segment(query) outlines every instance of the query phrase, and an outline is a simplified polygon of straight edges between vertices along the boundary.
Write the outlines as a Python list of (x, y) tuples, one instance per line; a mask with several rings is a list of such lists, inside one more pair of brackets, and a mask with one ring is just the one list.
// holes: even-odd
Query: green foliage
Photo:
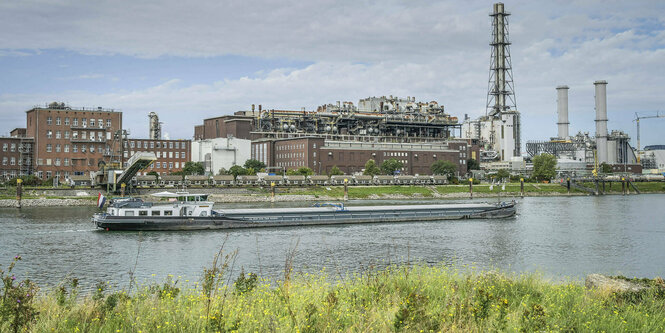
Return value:
[(539, 181), (550, 180), (556, 176), (556, 158), (554, 155), (543, 153), (533, 157), (533, 178)]
[(259, 171), (263, 169), (265, 169), (266, 165), (262, 162), (255, 159), (248, 159), (244, 164), (244, 168), (246, 169), (250, 169), (250, 168), (254, 170)]
[(236, 295), (240, 295), (244, 293), (252, 291), (257, 285), (258, 276), (253, 273), (245, 274), (244, 269), (243, 269), (238, 277), (235, 281), (234, 286), (234, 292)]
[(228, 170), (229, 174), (233, 175), (235, 180), (239, 175), (247, 175), (247, 170), (241, 166), (239, 165), (234, 165)]
[(403, 164), (402, 162), (397, 160), (398, 159), (390, 158), (392, 159), (385, 160), (381, 165), (381, 171), (385, 174), (390, 175), (394, 175), (396, 171), (397, 171), (403, 168)]
[(499, 169), (495, 175), (493, 175), (493, 178), (500, 179), (508, 179), (510, 178), (510, 174), (508, 170), (504, 169)]
[(447, 161), (440, 160), (436, 162), (434, 162), (431, 166), (431, 170), (433, 174), (438, 175), (444, 175), (448, 177), (449, 179), (453, 177), (457, 171), (457, 167), (454, 163)]
[(480, 165), (478, 161), (472, 158), (467, 160), (467, 166), (468, 170), (480, 170)]
[(613, 173), (611, 165), (608, 164), (604, 162), (602, 163), (601, 163), (599, 167), (600, 167), (600, 172), (603, 173), (607, 174), (609, 173)]
[(203, 163), (201, 162), (192, 162), (190, 161), (185, 163), (185, 165), (182, 170), (182, 174), (185, 175), (202, 175), (205, 173), (205, 169)]
[(9, 323), (9, 328), (14, 332), (22, 331), (30, 325), (38, 314), (38, 312), (35, 308), (33, 301), (38, 290), (37, 286), (33, 282), (28, 279), (18, 282), (16, 277), (12, 272), (17, 262), (21, 260), (21, 256), (15, 256), (13, 260), (9, 265), (6, 273), (0, 269), (0, 278), (3, 284), (0, 293), (0, 331), (3, 331), (3, 323)]
[(336, 165), (332, 167), (328, 175), (328, 176), (337, 175), (344, 175), (344, 174)]
[(220, 168), (218, 172), (218, 175), (228, 175), (230, 174), (228, 170), (224, 168)]
[(376, 163), (372, 158), (365, 163), (363, 174), (366, 175), (373, 176), (377, 175), (381, 173), (381, 170), (377, 167)]
[(5, 185), (14, 186), (18, 185), (17, 184), (17, 179), (22, 179), (22, 185), (25, 186), (39, 186), (43, 184), (46, 185), (52, 185), (52, 178), (50, 182), (51, 183), (42, 182), (42, 180), (37, 177), (33, 175), (26, 175), (28, 176), (24, 176), (13, 178), (5, 182)]
[(291, 169), (287, 171), (287, 175), (296, 175), (309, 176), (314, 174), (313, 170), (307, 167), (301, 167), (297, 169)]

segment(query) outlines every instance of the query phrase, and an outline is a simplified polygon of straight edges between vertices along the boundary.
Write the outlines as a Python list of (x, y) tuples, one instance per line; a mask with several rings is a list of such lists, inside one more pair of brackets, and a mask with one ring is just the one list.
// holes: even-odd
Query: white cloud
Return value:
[[(204, 118), (248, 108), (252, 103), (271, 108), (312, 109), (321, 104), (376, 95), (414, 96), (423, 100), (438, 100), (454, 115), (462, 118), (464, 113), (476, 116), (484, 113), (489, 59), (489, 2), (393, 1), (376, 2), (356, 1), (283, 1), (279, 2), (253, 1), (238, 2), (202, 1), (194, 5), (180, 1), (143, 2), (127, 1), (77, 2), (5, 2), (0, 4), (0, 31), (12, 32), (0, 35), (0, 54), (52, 48), (67, 49), (96, 54), (119, 54), (146, 57), (168, 56), (197, 57), (231, 54), (247, 56), (305, 59), (314, 64), (301, 69), (277, 69), (234, 80), (220, 77), (219, 81), (185, 84), (176, 78), (146, 89), (95, 94), (86, 91), (83, 85), (78, 91), (56, 91), (49, 95), (25, 93), (0, 95), (0, 116), (9, 123), (23, 117), (23, 111), (39, 101), (64, 100), (76, 105), (99, 105), (123, 109), (126, 123), (138, 135), (147, 135), (147, 112), (156, 111), (173, 137), (191, 137), (195, 125)], [(505, 4), (511, 15), (512, 56), (518, 107), (524, 114), (524, 140), (543, 139), (556, 134), (556, 85), (570, 85), (570, 109), (571, 131), (586, 130), (593, 132), (593, 80), (607, 79), (610, 127), (633, 131), (631, 120), (633, 112), (657, 110), (662, 106), (661, 90), (665, 83), (665, 24), (661, 16), (665, 3), (653, 1), (595, 1), (566, 2), (520, 1)]]

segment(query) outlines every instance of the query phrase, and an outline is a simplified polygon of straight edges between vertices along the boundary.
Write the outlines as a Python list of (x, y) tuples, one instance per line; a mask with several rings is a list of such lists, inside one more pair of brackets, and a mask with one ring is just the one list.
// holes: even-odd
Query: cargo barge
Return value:
[(207, 200), (207, 194), (198, 194), (161, 192), (152, 195), (168, 200), (164, 202), (149, 202), (136, 198), (123, 198), (111, 200), (105, 213), (94, 214), (92, 219), (97, 228), (108, 230), (157, 231), (164, 230), (192, 230), (306, 226), (319, 225), (428, 221), (458, 219), (477, 219), (506, 218), (516, 215), (516, 202), (491, 203), (404, 205), (378, 206), (346, 206), (342, 204), (318, 204), (313, 207), (299, 208), (263, 208), (241, 209), (223, 209), (213, 210), (213, 202)]

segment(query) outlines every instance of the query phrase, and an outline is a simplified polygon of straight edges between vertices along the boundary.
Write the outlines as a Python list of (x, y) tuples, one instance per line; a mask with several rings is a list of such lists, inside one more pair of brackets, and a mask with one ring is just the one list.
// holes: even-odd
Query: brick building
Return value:
[(36, 107), (26, 111), (26, 125), (25, 137), (34, 138), (33, 162), (35, 176), (44, 179), (55, 177), (61, 180), (74, 175), (84, 175), (97, 170), (100, 163), (107, 162), (116, 145), (114, 138), (114, 133), (122, 128), (122, 113), (112, 109), (94, 108), (74, 108), (67, 106), (63, 103), (52, 103), (45, 107)]
[(143, 176), (152, 170), (161, 175), (167, 175), (182, 170), (186, 162), (191, 161), (191, 140), (164, 140), (142, 139), (127, 139), (124, 143), (124, 156), (125, 160), (132, 156), (135, 152), (150, 152), (155, 153), (157, 160), (147, 169), (142, 171)]
[(26, 128), (17, 128), (10, 132), (11, 137), (0, 137), (0, 176), (2, 180), (6, 180), (20, 176), (32, 174), (33, 169), (32, 164), (34, 139), (25, 137)]
[(327, 174), (335, 165), (347, 174), (361, 172), (369, 159), (374, 159), (378, 166), (388, 159), (395, 159), (402, 162), (404, 166), (402, 173), (411, 175), (420, 174), (431, 174), (431, 165), (437, 161), (449, 161), (456, 165), (460, 175), (467, 174), (466, 160), (470, 158), (473, 149), (467, 140), (452, 140), (436, 143), (397, 143), (377, 142), (333, 141), (318, 137), (301, 137), (288, 139), (263, 139), (252, 142), (251, 158), (264, 162), (268, 167), (284, 168), (286, 170), (304, 167), (311, 168), (317, 174)]
[(234, 137), (241, 139), (251, 139), (250, 133), (253, 129), (253, 117), (241, 115), (227, 115), (223, 116), (205, 119), (204, 119), (203, 124), (195, 126), (194, 131), (194, 139), (197, 140)]

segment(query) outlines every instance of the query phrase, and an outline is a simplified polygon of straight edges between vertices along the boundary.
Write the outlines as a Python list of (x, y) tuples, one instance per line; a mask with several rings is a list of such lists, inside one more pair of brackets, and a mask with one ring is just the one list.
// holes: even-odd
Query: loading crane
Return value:
[(632, 121), (636, 122), (637, 132), (637, 162), (640, 163), (640, 151), (641, 147), (640, 142), (640, 119), (661, 118), (665, 118), (665, 114), (661, 114), (657, 110), (656, 115), (644, 116), (640, 116), (636, 111), (635, 115), (635, 119)]

